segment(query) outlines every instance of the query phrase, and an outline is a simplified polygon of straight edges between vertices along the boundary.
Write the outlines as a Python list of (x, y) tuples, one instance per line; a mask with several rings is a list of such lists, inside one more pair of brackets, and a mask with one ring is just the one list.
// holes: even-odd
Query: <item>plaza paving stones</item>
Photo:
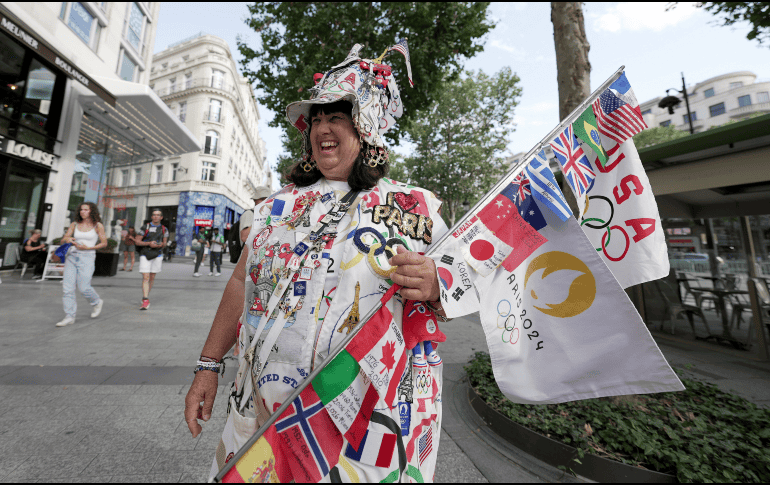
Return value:
[[(192, 261), (178, 258), (174, 263), (164, 263), (151, 294), (152, 307), (146, 312), (139, 311), (141, 276), (138, 272), (121, 272), (111, 278), (94, 278), (93, 286), (106, 303), (99, 319), (89, 319), (90, 307), (80, 295), (76, 324), (59, 329), (53, 325), (63, 317), (60, 281), (19, 280), (18, 273), (3, 276), (0, 292), (0, 482), (205, 482), (225, 423), (227, 383), (235, 373), (235, 365), (228, 360), (227, 378), (221, 380), (211, 420), (203, 425), (203, 434), (192, 439), (183, 417), (184, 398), (193, 376), (192, 371), (234, 265), (224, 263), (222, 278), (192, 278)], [(501, 440), (469, 411), (463, 400), (468, 385), (462, 367), (476, 352), (488, 350), (477, 314), (442, 324), (449, 341), (438, 348), (445, 363), (444, 388), (444, 413), (435, 480), (447, 482), (582, 482), (523, 454)], [(678, 323), (676, 337), (655, 333), (663, 352), (674, 364), (690, 367), (692, 376), (717, 383), (765, 406), (770, 401), (770, 364), (701, 341), (694, 345), (688, 329)]]

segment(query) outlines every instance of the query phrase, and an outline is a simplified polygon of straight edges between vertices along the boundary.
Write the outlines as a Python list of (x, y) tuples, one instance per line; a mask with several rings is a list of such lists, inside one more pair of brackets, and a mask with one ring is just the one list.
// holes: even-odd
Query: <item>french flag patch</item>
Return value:
[(397, 437), (397, 434), (385, 433), (381, 433), (371, 430), (367, 430), (357, 451), (348, 443), (344, 454), (348, 458), (369, 465), (386, 468), (390, 467), (393, 460)]

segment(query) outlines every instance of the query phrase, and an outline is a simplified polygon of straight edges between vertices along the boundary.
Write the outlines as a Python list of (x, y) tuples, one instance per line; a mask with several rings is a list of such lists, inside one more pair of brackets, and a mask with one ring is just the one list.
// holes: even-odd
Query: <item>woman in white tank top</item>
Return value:
[(76, 221), (71, 224), (66, 234), (61, 240), (61, 244), (72, 243), (72, 247), (65, 258), (65, 267), (63, 281), (63, 304), (66, 317), (55, 325), (59, 328), (75, 322), (77, 306), (75, 291), (76, 286), (93, 307), (91, 317), (95, 318), (100, 314), (103, 302), (91, 285), (91, 280), (95, 267), (96, 250), (107, 246), (107, 240), (103, 226), (100, 220), (98, 209), (94, 203), (86, 202), (79, 205)]

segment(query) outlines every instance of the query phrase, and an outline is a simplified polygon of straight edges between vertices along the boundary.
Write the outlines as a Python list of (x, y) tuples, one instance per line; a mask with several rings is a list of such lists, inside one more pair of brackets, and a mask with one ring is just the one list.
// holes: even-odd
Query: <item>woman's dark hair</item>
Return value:
[[(352, 190), (368, 190), (375, 186), (379, 180), (387, 174), (389, 169), (389, 162), (372, 168), (364, 163), (363, 154), (372, 148), (369, 144), (364, 141), (362, 149), (355, 161), (348, 179), (348, 184)], [(317, 166), (307, 173), (301, 166), (304, 160), (299, 160), (290, 166), (285, 175), (287, 179), (298, 187), (305, 187), (311, 185), (323, 177), (323, 175)], [(312, 104), (309, 114), (309, 120), (319, 114), (344, 113), (352, 120), (352, 105), (346, 100), (328, 104)], [(310, 126), (312, 131), (312, 120)], [(313, 150), (309, 145), (308, 149)]]
[(84, 221), (80, 213), (80, 210), (83, 205), (87, 205), (90, 209), (90, 218), (96, 223), (101, 223), (101, 220), (97, 206), (92, 202), (83, 202), (78, 205), (76, 220), (77, 224)]

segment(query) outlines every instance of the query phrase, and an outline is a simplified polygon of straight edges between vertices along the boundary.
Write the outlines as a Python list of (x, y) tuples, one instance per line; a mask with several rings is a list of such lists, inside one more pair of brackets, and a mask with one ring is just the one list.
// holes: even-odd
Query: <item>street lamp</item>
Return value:
[(678, 97), (669, 95), (669, 91), (674, 90), (683, 95), (685, 100), (690, 130), (690, 134), (694, 134), (694, 131), (692, 121), (692, 116), (689, 105), (688, 92), (687, 94), (684, 76), (682, 71), (682, 89), (681, 91), (674, 88), (667, 89), (666, 92), (667, 96), (660, 101), (658, 105), (661, 108), (667, 108), (670, 115), (673, 114), (675, 108), (682, 102)]

